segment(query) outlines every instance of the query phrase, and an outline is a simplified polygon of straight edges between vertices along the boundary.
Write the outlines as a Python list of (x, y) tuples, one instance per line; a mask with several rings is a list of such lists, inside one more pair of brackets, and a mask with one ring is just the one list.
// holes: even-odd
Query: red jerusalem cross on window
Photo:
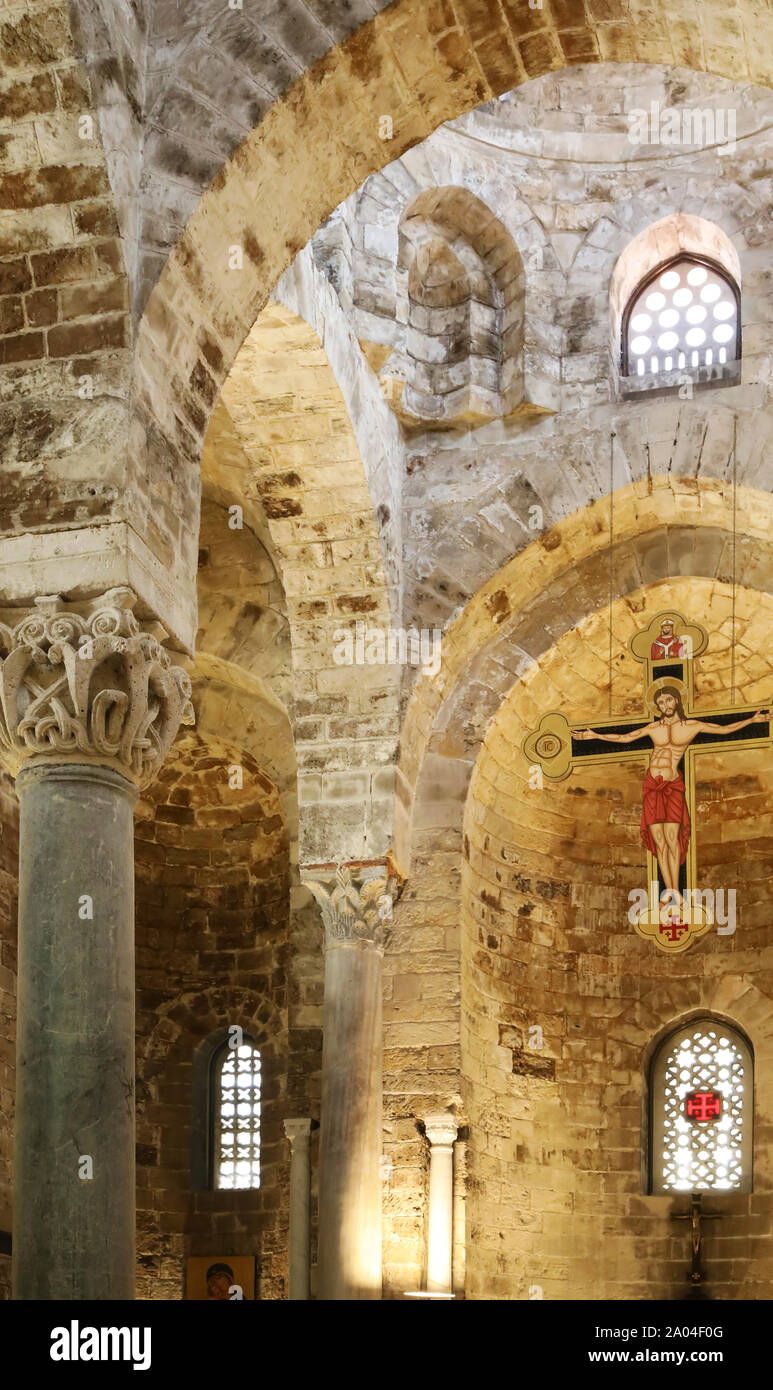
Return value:
[(685, 1111), (686, 1117), (694, 1122), (712, 1122), (720, 1117), (722, 1107), (721, 1096), (714, 1091), (703, 1089), (689, 1094), (685, 1100)]

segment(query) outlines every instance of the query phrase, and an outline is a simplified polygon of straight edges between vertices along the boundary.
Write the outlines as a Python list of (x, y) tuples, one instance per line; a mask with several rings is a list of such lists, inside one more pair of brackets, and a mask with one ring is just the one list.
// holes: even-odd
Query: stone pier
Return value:
[(382, 1290), (381, 1161), (382, 1135), (382, 990), (383, 922), (391, 915), (392, 884), (381, 867), (361, 874), (357, 885), (347, 868), (339, 869), (333, 887), (311, 880), (306, 881), (321, 907), (326, 935), (324, 1021), (320, 1139), (319, 1298), (326, 1300), (380, 1299)]

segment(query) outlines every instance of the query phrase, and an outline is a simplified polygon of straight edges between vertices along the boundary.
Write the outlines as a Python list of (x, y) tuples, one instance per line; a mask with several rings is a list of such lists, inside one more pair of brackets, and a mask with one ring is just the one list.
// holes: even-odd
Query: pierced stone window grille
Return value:
[(242, 1044), (234, 1048), (226, 1044), (214, 1055), (212, 1068), (213, 1122), (213, 1187), (235, 1189), (258, 1188), (260, 1184), (261, 1110), (261, 1061), (259, 1048), (244, 1038)]
[(750, 1046), (738, 1031), (714, 1020), (703, 1019), (682, 1028), (665, 1039), (654, 1057), (651, 1078), (651, 1191), (656, 1194), (727, 1191), (750, 1192), (752, 1188), (753, 1062)]
[(681, 255), (660, 266), (641, 281), (630, 299), (622, 320), (621, 371), (625, 379), (644, 389), (679, 385), (688, 378), (698, 384), (737, 375), (741, 354), (740, 293), (733, 279), (715, 262), (693, 256)]

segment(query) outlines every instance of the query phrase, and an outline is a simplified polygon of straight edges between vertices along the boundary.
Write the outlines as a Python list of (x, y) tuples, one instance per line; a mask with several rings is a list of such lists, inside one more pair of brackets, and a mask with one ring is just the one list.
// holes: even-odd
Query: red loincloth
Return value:
[(641, 837), (645, 847), (654, 855), (658, 854), (649, 826), (660, 823), (679, 823), (679, 843), (680, 863), (685, 860), (690, 837), (691, 823), (686, 801), (684, 781), (680, 775), (670, 781), (665, 781), (661, 775), (653, 776), (648, 768), (643, 785), (643, 806), (641, 824)]

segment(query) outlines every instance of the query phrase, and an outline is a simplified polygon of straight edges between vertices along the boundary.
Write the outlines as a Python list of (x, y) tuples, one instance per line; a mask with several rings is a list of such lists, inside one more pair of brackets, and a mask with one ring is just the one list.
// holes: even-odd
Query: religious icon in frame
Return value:
[(255, 1257), (251, 1255), (214, 1255), (208, 1256), (191, 1256), (186, 1263), (185, 1301), (238, 1301), (255, 1299)]
[[(524, 738), (523, 751), (530, 763), (539, 765), (545, 777), (558, 782), (569, 776), (575, 766), (629, 760), (645, 763), (640, 837), (647, 852), (647, 889), (640, 891), (646, 905), (629, 917), (637, 932), (667, 952), (683, 951), (714, 924), (698, 883), (694, 826), (695, 758), (704, 752), (770, 747), (773, 730), (771, 708), (728, 706), (706, 712), (710, 718), (699, 717), (694, 707), (694, 663), (708, 647), (708, 634), (703, 627), (673, 610), (655, 615), (629, 642), (630, 654), (643, 667), (645, 718), (595, 720), (594, 727), (571, 725), (562, 713), (552, 710), (542, 717), (539, 727)], [(607, 746), (618, 746), (613, 754)]]

